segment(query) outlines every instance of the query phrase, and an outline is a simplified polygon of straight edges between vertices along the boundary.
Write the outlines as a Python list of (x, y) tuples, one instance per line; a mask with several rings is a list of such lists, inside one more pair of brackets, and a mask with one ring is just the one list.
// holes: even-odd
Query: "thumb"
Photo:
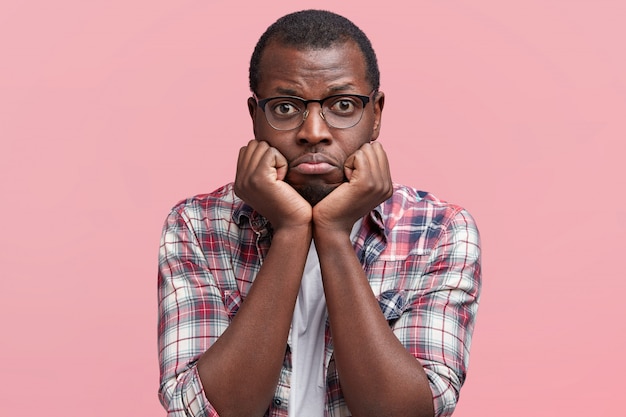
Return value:
[(286, 177), (288, 169), (288, 162), (286, 158), (277, 150), (273, 147), (273, 156), (271, 164), (276, 171), (276, 179), (281, 182)]
[(353, 154), (348, 157), (344, 163), (344, 174), (348, 180), (349, 181), (351, 180), (353, 172), (355, 169), (355, 163), (354, 165), (355, 159), (355, 155)]

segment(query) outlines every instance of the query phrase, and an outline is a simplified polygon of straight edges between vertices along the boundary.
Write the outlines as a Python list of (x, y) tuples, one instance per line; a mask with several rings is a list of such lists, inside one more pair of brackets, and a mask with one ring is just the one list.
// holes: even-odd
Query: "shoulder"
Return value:
[(248, 206), (244, 204), (242, 200), (235, 195), (232, 182), (209, 193), (196, 195), (180, 201), (173, 206), (166, 221), (166, 226), (177, 224), (180, 226), (184, 225), (193, 230), (215, 229), (230, 228), (233, 222), (237, 222), (242, 211), (246, 211)]
[(479, 244), (479, 235), (477, 227), (473, 218), (467, 210), (460, 206), (443, 200), (428, 192), (418, 190), (404, 185), (394, 184), (394, 192), (391, 198), (384, 202), (381, 207), (381, 215), (388, 241), (405, 244), (420, 253), (427, 253), (436, 246), (452, 239), (461, 239)]
[(234, 193), (233, 184), (229, 183), (209, 193), (200, 194), (181, 200), (172, 207), (171, 212), (176, 213), (181, 215), (186, 214), (195, 217), (199, 215), (204, 216), (211, 216), (211, 217), (231, 214), (241, 207), (243, 203)]
[(458, 217), (467, 217), (473, 224), (473, 219), (467, 210), (460, 206), (441, 199), (431, 193), (400, 184), (394, 184), (394, 192), (391, 198), (382, 204), (382, 213), (388, 226), (392, 227), (401, 224), (409, 223), (415, 226), (446, 227)]
[(173, 206), (172, 211), (178, 211), (190, 208), (207, 208), (207, 209), (215, 206), (222, 207), (231, 207), (241, 202), (241, 200), (234, 194), (233, 183), (229, 183), (209, 193), (200, 194), (184, 199), (178, 202)]

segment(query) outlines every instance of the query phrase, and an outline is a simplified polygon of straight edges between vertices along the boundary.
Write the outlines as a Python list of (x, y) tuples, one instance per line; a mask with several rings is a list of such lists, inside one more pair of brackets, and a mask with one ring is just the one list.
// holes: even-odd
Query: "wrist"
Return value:
[(315, 224), (313, 228), (313, 238), (316, 243), (316, 246), (331, 247), (338, 245), (343, 245), (347, 244), (352, 245), (350, 236), (351, 228), (345, 228), (333, 225), (319, 225)]
[(313, 226), (311, 222), (307, 223), (299, 224), (292, 224), (282, 225), (278, 227), (274, 227), (273, 236), (274, 241), (278, 238), (285, 238), (289, 240), (295, 241), (299, 241), (303, 239), (311, 240), (313, 232)]

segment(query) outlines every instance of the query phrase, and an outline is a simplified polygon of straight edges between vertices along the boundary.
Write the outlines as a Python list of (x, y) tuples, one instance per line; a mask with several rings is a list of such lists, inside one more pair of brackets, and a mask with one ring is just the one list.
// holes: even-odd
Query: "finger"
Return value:
[(370, 166), (372, 175), (378, 180), (381, 180), (388, 175), (388, 164), (385, 152), (383, 150), (381, 145), (376, 142), (373, 143), (369, 143), (363, 146), (362, 149), (363, 153), (367, 159)]
[(245, 192), (246, 188), (246, 184), (249, 176), (248, 171), (249, 163), (251, 154), (253, 153), (256, 146), (253, 139), (247, 145), (240, 148), (237, 163), (237, 169), (235, 175), (234, 190), (236, 195), (245, 200), (246, 199)]
[(351, 170), (351, 178), (348, 180), (351, 182), (360, 178), (367, 178), (368, 173), (371, 171), (371, 166), (367, 152), (367, 147), (362, 147), (354, 152), (346, 161), (350, 160), (350, 164), (348, 166)]
[(376, 159), (376, 163), (380, 172), (385, 176), (389, 176), (389, 164), (387, 156), (385, 152), (380, 143), (374, 143), (371, 147), (373, 153), (373, 157)]
[(360, 149), (361, 158), (357, 158), (355, 162), (359, 176), (365, 186), (371, 187), (371, 191), (378, 195), (381, 195), (387, 198), (391, 195), (393, 188), (390, 174), (388, 161), (385, 153), (381, 145), (377, 143), (364, 144)]
[(391, 176), (390, 166), (388, 158), (386, 153), (380, 143), (377, 142), (372, 145), (372, 148), (375, 154), (377, 159), (381, 177), (381, 179), (384, 183), (386, 187), (387, 195), (390, 196), (393, 192), (393, 182)]
[(243, 172), (246, 168), (250, 166), (250, 160), (258, 144), (256, 140), (250, 140), (247, 145), (240, 148), (239, 153), (237, 165), (237, 172)]
[(239, 183), (244, 175), (244, 170), (248, 165), (249, 155), (248, 145), (247, 145), (240, 148), (237, 161), (236, 169), (235, 182)]
[(282, 153), (275, 148), (270, 148), (271, 152), (271, 155), (273, 159), (272, 164), (276, 171), (276, 179), (280, 181), (284, 180), (287, 174), (288, 170), (288, 162)]
[(382, 146), (379, 142), (376, 142), (372, 143), (371, 147), (375, 155), (378, 162), (378, 165), (383, 169), (388, 170), (389, 165), (387, 156)]
[(348, 180), (349, 181), (350, 181), (354, 170), (354, 164), (355, 154), (350, 154), (344, 163), (344, 174)]
[(266, 157), (266, 153), (269, 147), (268, 142), (258, 141), (254, 140), (255, 143), (249, 145), (250, 150), (247, 161), (248, 165), (247, 166), (249, 170), (253, 171), (257, 169), (262, 163), (263, 158)]

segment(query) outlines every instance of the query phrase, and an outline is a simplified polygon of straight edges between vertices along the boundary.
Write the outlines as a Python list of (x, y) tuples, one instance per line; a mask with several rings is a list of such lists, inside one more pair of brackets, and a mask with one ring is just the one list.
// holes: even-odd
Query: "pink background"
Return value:
[(329, 8), (353, 19), (370, 36), (379, 57), (386, 100), (381, 140), (392, 160), (394, 180), (424, 189), (469, 208), (481, 226), (484, 251), (484, 287), (469, 373), (455, 417), (620, 415), (622, 407), (626, 327), (624, 318), (626, 213), (624, 147), (626, 136), (626, 3), (620, 0), (432, 1), (399, 2), (327, 1), (57, 1), (2, 2), (0, 9), (0, 163), (1, 275), (0, 414), (10, 416), (164, 416), (157, 399), (156, 314), (157, 251), (162, 223), (171, 206), (184, 197), (211, 190), (233, 178), (237, 149), (253, 136), (246, 109), (248, 59), (262, 30), (284, 13), (307, 7)]

